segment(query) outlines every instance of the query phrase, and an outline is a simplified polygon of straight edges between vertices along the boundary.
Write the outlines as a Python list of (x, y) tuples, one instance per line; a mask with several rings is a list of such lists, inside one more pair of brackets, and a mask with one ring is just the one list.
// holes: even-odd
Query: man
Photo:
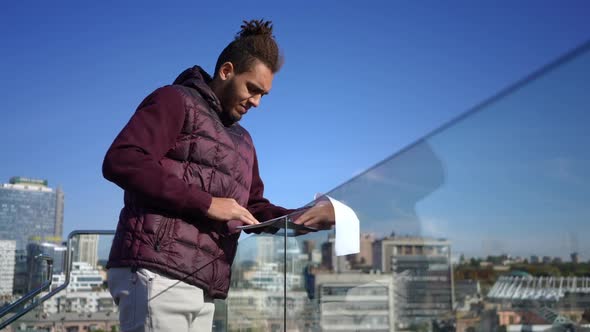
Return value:
[[(270, 92), (274, 75), (280, 69), (282, 60), (269, 21), (253, 20), (245, 23), (236, 37), (219, 55), (213, 78), (198, 66), (187, 69), (171, 85), (157, 89), (144, 100), (108, 150), (103, 165), (103, 176), (125, 190), (125, 198), (107, 266), (109, 289), (119, 307), (121, 331), (211, 331), (215, 298), (226, 298), (229, 287), (231, 265), (236, 252), (239, 233), (237, 226), (257, 224), (259, 220), (265, 220), (283, 215), (292, 211), (272, 204), (263, 196), (264, 185), (259, 175), (256, 153), (250, 134), (237, 123), (253, 107), (259, 106), (262, 97)], [(331, 206), (318, 204), (298, 219), (298, 223), (313, 227), (326, 228), (334, 223), (334, 212)]]

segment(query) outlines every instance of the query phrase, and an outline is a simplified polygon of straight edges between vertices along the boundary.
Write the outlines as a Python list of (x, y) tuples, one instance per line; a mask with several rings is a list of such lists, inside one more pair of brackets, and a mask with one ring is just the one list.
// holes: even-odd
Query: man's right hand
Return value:
[(234, 199), (230, 198), (219, 198), (213, 197), (211, 204), (207, 213), (207, 217), (215, 220), (222, 221), (226, 222), (232, 220), (241, 220), (244, 224), (249, 225), (253, 225), (259, 223), (254, 217), (248, 210), (237, 203)]

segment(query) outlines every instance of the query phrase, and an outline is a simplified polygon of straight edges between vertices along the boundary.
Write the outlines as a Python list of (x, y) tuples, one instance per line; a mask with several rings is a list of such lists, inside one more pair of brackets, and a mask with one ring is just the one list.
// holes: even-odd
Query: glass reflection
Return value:
[[(301, 275), (292, 272), (289, 267), (285, 265), (284, 237), (267, 235), (263, 234), (246, 238), (240, 241), (240, 248), (232, 266), (231, 290), (225, 303), (227, 314), (226, 329), (219, 328), (215, 331), (242, 331), (246, 330), (261, 331), (281, 331), (284, 324), (284, 305), (294, 306), (293, 292), (301, 288)], [(295, 251), (288, 251), (287, 256), (297, 255)], [(285, 284), (288, 290), (286, 302), (284, 297), (285, 293)]]
[(590, 327), (590, 242), (585, 240), (590, 234), (590, 209), (586, 203), (590, 197), (590, 138), (587, 133), (590, 121), (590, 56), (587, 44), (482, 104), (458, 119), (335, 189), (328, 194), (352, 207), (361, 221), (360, 254), (341, 257), (334, 256), (334, 233), (311, 233), (296, 239), (303, 254), (299, 263), (307, 292), (306, 311), (299, 319), (288, 322), (287, 329), (303, 331), (405, 331), (582, 330)]

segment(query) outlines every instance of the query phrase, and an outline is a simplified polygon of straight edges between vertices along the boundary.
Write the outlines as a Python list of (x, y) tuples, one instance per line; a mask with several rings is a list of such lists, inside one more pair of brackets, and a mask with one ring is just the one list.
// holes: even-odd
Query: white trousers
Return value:
[(205, 297), (202, 289), (175, 279), (171, 279), (146, 269), (139, 269), (133, 273), (130, 268), (110, 268), (108, 272), (108, 284), (110, 292), (115, 302), (119, 307), (119, 316), (121, 331), (148, 332), (158, 331), (183, 332), (210, 332), (212, 328), (213, 316), (215, 307), (212, 299)]

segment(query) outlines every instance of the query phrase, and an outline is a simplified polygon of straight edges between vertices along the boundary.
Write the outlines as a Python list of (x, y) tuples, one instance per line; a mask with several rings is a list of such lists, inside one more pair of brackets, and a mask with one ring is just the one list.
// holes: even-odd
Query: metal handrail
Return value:
[[(115, 235), (115, 230), (76, 230), (78, 231), (73, 231), (68, 235), (67, 242), (65, 262), (65, 282), (48, 293), (36, 301), (32, 302), (29, 306), (24, 308), (6, 320), (0, 323), (0, 330), (11, 324), (18, 319), (35, 308), (39, 305), (64, 289), (69, 285), (71, 270), (73, 265), (72, 256), (72, 238), (78, 235)], [(48, 263), (48, 281), (46, 281), (40, 287), (29, 293), (0, 312), (0, 318), (21, 304), (30, 299), (49, 287), (52, 282), (52, 266), (53, 261), (51, 259), (51, 263)], [(44, 259), (49, 258), (48, 256), (40, 256)]]
[[(0, 311), (0, 318), (2, 317), (14, 309), (37, 295), (43, 291), (51, 286), (52, 282), (53, 258), (49, 256), (40, 254), (40, 255), (35, 256), (35, 259), (47, 260), (47, 275), (46, 279), (40, 286), (28, 293), (24, 296), (18, 300)], [(1, 324), (0, 329), (5, 326)]]

